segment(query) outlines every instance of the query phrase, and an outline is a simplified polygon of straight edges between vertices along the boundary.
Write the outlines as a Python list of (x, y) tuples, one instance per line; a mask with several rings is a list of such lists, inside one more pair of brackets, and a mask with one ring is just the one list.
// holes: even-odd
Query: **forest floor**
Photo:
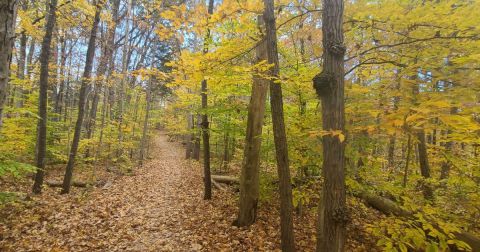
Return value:
[[(184, 160), (184, 150), (181, 144), (168, 141), (168, 136), (161, 131), (155, 138), (151, 153), (152, 158), (141, 167), (134, 169), (132, 175), (110, 177), (108, 182), (99, 187), (73, 188), (69, 195), (58, 195), (59, 188), (46, 188), (40, 196), (29, 196), (22, 200), (3, 207), (0, 211), (0, 251), (280, 251), (278, 203), (265, 203), (260, 206), (257, 222), (249, 228), (238, 228), (231, 225), (237, 213), (237, 194), (234, 188), (226, 190), (214, 190), (213, 200), (203, 201), (202, 167), (197, 161)], [(315, 246), (315, 210), (312, 208), (301, 217), (295, 216), (295, 234), (299, 251), (313, 251)], [(375, 241), (365, 230), (362, 223), (354, 220), (349, 226), (349, 239), (347, 243), (347, 251), (374, 251)], [(373, 215), (364, 213), (354, 219), (362, 219)], [(27, 192), (31, 183), (25, 183), (23, 190)]]

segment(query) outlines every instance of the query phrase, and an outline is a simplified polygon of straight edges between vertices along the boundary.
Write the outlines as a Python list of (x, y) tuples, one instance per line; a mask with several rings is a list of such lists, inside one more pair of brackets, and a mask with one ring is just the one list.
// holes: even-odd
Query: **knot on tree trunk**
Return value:
[(313, 87), (315, 88), (317, 95), (321, 98), (331, 93), (332, 88), (334, 85), (335, 79), (334, 74), (323, 71), (322, 72), (316, 75), (313, 79)]
[(332, 54), (337, 55), (343, 56), (344, 55), (346, 51), (346, 47), (343, 43), (335, 42), (333, 43), (331, 43), (328, 47), (329, 50)]
[(345, 225), (351, 221), (351, 217), (349, 209), (346, 207), (343, 207), (335, 209), (332, 215), (333, 220), (338, 223)]

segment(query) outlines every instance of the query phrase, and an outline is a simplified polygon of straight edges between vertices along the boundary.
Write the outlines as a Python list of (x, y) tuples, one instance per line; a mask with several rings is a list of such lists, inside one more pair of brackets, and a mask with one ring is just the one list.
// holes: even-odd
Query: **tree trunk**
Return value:
[[(342, 28), (344, 4), (342, 0), (323, 0), (322, 32), (323, 34), (323, 71), (313, 79), (314, 88), (322, 103), (322, 122), (323, 130), (330, 131), (338, 131), (344, 135), (344, 60), (345, 48)], [(345, 250), (346, 230), (346, 224), (349, 218), (346, 206), (345, 183), (345, 144), (339, 137), (332, 134), (323, 136), (323, 162), (322, 171), (324, 179), (321, 201), (319, 208), (321, 220), (318, 224), (319, 225), (317, 237), (317, 251), (341, 252)]]
[(33, 64), (33, 59), (35, 52), (35, 48), (36, 42), (35, 38), (32, 37), (30, 44), (29, 50), (28, 51), (28, 55), (26, 64), (27, 72), (27, 78), (30, 79), (32, 78)]
[(44, 178), (45, 160), (46, 154), (47, 122), (47, 100), (49, 69), (50, 48), (54, 26), (56, 21), (56, 16), (57, 0), (50, 0), (49, 15), (45, 28), (46, 32), (42, 44), (40, 59), (41, 63), (40, 76), (40, 80), (39, 87), (40, 85), (38, 112), (39, 117), (37, 128), (36, 160), (37, 170), (35, 177), (35, 180), (32, 191), (37, 194), (41, 192)]
[[(188, 132), (187, 134), (186, 147), (186, 154), (185, 158), (188, 159), (192, 158), (193, 142), (194, 136), (192, 132)], [(189, 112), (187, 115), (187, 127), (189, 131), (193, 131), (194, 127), (193, 122), (193, 114), (192, 116)]]
[[(418, 145), (419, 158), (420, 170), (422, 176), (425, 180), (430, 178), (430, 168), (428, 160), (428, 156), (426, 142), (426, 138), (424, 130), (422, 129), (417, 133)], [(422, 181), (423, 194), (424, 194), (425, 199), (429, 200), (433, 200), (433, 189), (429, 183), (428, 181)]]
[(96, 34), (98, 29), (99, 19), (100, 21), (101, 4), (96, 1), (96, 10), (91, 32), (88, 46), (87, 51), (85, 67), (81, 83), (78, 106), (78, 112), (72, 144), (69, 154), (69, 159), (67, 165), (62, 188), (62, 194), (69, 193), (73, 172), (74, 164), (77, 152), (80, 139), (83, 120), (85, 112), (86, 93), (90, 80), (92, 70), (93, 66), (93, 62), (95, 51)]
[(411, 134), (408, 134), (407, 147), (406, 154), (406, 158), (404, 172), (403, 183), (403, 187), (406, 187), (407, 184), (409, 167), (411, 156), (411, 151), (412, 147), (411, 142)]
[(117, 152), (117, 156), (121, 156), (123, 147), (122, 149), (121, 145), (123, 144), (123, 119), (125, 100), (124, 102), (125, 96), (125, 84), (127, 80), (128, 62), (128, 58), (127, 56), (129, 48), (129, 44), (128, 42), (130, 30), (130, 21), (131, 11), (133, 3), (133, 0), (128, 0), (127, 5), (126, 15), (125, 17), (126, 21), (125, 32), (124, 45), (122, 57), (122, 79), (120, 82), (120, 96), (118, 101), (119, 103), (118, 132), (118, 136), (119, 148)]
[(55, 108), (54, 106), (55, 111), (58, 115), (58, 119), (60, 119), (60, 113), (61, 115), (63, 101), (65, 97), (65, 87), (66, 83), (65, 79), (66, 73), (66, 68), (65, 70), (67, 57), (66, 48), (66, 43), (65, 34), (64, 34), (60, 36), (61, 53), (60, 60), (60, 72), (61, 70), (60, 84), (57, 98), (55, 101)]
[(143, 130), (141, 143), (140, 150), (140, 164), (143, 164), (143, 160), (145, 159), (145, 150), (147, 145), (148, 135), (148, 123), (150, 114), (151, 94), (151, 88), (152, 82), (150, 78), (149, 85), (146, 91), (146, 103), (145, 116), (143, 124)]
[[(195, 142), (194, 140), (193, 158), (198, 161), (199, 159), (200, 161), (200, 139), (201, 131), (197, 130), (196, 129), (196, 133), (194, 136)], [(197, 129), (201, 128), (201, 117), (198, 113), (197, 115), (196, 124), (193, 125), (196, 125)]]
[[(452, 163), (448, 158), (452, 153), (454, 145), (454, 142), (450, 140), (445, 144), (445, 148), (446, 156), (444, 161), (442, 162), (441, 169), (440, 179), (447, 179), (449, 175), (451, 169)], [(450, 115), (454, 115), (458, 113), (458, 107), (453, 106), (450, 110)], [(447, 137), (453, 132), (449, 129), (447, 132)]]
[(279, 77), (279, 63), (277, 45), (276, 26), (274, 12), (274, 0), (264, 0), (265, 9), (264, 13), (264, 17), (266, 28), (266, 43), (268, 59), (268, 63), (274, 65), (270, 72), (271, 76), (276, 79), (269, 80), (271, 97), (270, 99), (272, 115), (272, 120), (276, 153), (276, 157), (279, 180), (281, 225), (281, 237), (282, 251), (295, 251), (295, 247), (293, 229), (293, 211), (291, 181), (290, 175), (288, 153), (287, 143), (284, 120), (283, 101), (281, 85), (277, 81)]
[[(201, 122), (202, 129), (203, 147), (204, 155), (203, 160), (204, 158), (204, 199), (207, 200), (211, 199), (212, 195), (211, 190), (210, 151), (209, 128), (208, 115), (205, 111), (202, 115), (202, 124)], [(208, 106), (207, 85), (207, 81), (204, 79), (201, 84), (202, 109), (206, 109)], [(210, 30), (208, 29), (204, 43), (204, 47), (203, 52), (205, 55), (208, 51), (208, 42), (210, 38)], [(208, 9), (208, 13), (209, 17), (213, 14), (214, 0), (209, 0)]]
[[(258, 196), (259, 198), (259, 181), (260, 159), (260, 154), (262, 138), (262, 132), (265, 110), (265, 105), (269, 81), (261, 77), (261, 73), (253, 77), (252, 92), (248, 109), (248, 114), (243, 163), (240, 181), (239, 211), (237, 219), (233, 224), (237, 226), (247, 226), (253, 224), (256, 219)], [(265, 42), (264, 38), (256, 48), (256, 64), (268, 59)], [(259, 15), (258, 20), (259, 28), (263, 33), (264, 29), (264, 24), (263, 17)]]
[(3, 124), (3, 111), (5, 103), (7, 98), (9, 77), (10, 73), (10, 66), (12, 55), (12, 49), (14, 45), (15, 35), (15, 20), (16, 16), (17, 0), (0, 0), (0, 131)]
[[(20, 35), (19, 51), (19, 55), (17, 65), (17, 77), (20, 81), (25, 79), (26, 59), (26, 50), (28, 38), (24, 32)], [(19, 95), (20, 95), (19, 100), (16, 105), (18, 107), (23, 107), (23, 99), (24, 99), (23, 95), (24, 93), (23, 88), (20, 87), (18, 91)], [(26, 11), (28, 7), (28, 0), (23, 0), (21, 5), (23, 11)]]

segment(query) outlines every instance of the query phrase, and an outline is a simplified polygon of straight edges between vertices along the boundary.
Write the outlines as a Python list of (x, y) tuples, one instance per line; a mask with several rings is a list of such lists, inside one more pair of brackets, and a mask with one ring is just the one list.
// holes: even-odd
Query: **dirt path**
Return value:
[(143, 167), (135, 169), (134, 176), (121, 176), (106, 187), (89, 189), (75, 189), (71, 195), (58, 195), (56, 189), (47, 188), (44, 193), (26, 205), (20, 206), (0, 223), (0, 251), (7, 251), (200, 251), (220, 251), (277, 250), (279, 246), (278, 241), (278, 226), (270, 224), (266, 225), (267, 217), (259, 216), (258, 224), (249, 229), (240, 229), (230, 226), (235, 217), (235, 196), (230, 192), (215, 192), (213, 201), (202, 201), (202, 178), (200, 166), (195, 162), (183, 160), (184, 151), (180, 144), (168, 142), (165, 134), (159, 134), (155, 140), (151, 155), (153, 159), (147, 162)]

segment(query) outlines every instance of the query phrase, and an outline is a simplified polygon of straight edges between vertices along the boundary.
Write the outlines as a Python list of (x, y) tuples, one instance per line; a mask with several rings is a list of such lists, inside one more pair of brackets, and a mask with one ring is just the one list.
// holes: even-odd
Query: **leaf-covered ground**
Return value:
[[(261, 205), (257, 223), (249, 228), (237, 228), (231, 225), (236, 215), (236, 200), (237, 194), (233, 188), (225, 191), (215, 190), (212, 201), (203, 201), (202, 171), (201, 166), (196, 162), (184, 160), (184, 151), (179, 143), (167, 142), (167, 135), (160, 134), (156, 137), (152, 153), (153, 158), (142, 167), (135, 169), (133, 175), (109, 177), (107, 183), (98, 187), (86, 188), (74, 188), (70, 195), (58, 195), (58, 188), (45, 188), (44, 194), (4, 207), (0, 212), (0, 251), (280, 251), (278, 210), (275, 203)], [(310, 209), (301, 217), (295, 216), (296, 240), (300, 251), (313, 251), (315, 246), (315, 218), (314, 209)], [(372, 251), (371, 244), (375, 242), (364, 230), (358, 219), (368, 218), (355, 210), (354, 219), (349, 227), (348, 251)], [(29, 189), (26, 185), (24, 191)]]

